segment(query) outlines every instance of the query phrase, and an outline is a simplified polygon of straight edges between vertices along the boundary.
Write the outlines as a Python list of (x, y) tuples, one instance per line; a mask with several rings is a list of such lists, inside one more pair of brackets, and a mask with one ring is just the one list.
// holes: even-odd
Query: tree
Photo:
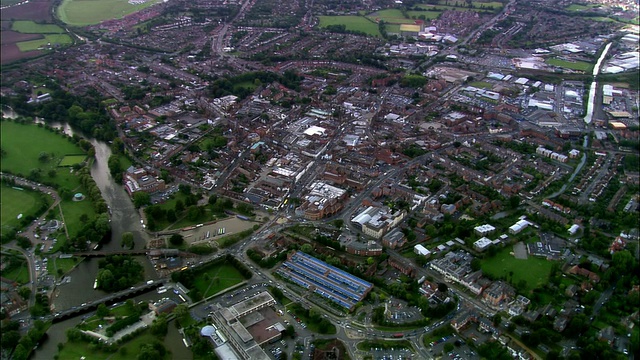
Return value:
[(182, 212), (185, 208), (184, 202), (180, 199), (178, 199), (175, 204), (175, 212), (178, 214)]
[(448, 286), (446, 284), (442, 283), (438, 283), (438, 291), (444, 293), (446, 293), (448, 290)]
[(134, 240), (133, 233), (129, 232), (125, 232), (122, 236), (121, 245), (123, 248), (127, 248), (130, 249), (134, 247)]
[(96, 311), (96, 315), (101, 318), (109, 316), (110, 312), (110, 311), (104, 303), (100, 303), (102, 304), (99, 304)]
[(300, 249), (302, 252), (310, 254), (308, 253), (310, 253), (314, 250), (313, 249), (312, 245), (306, 243), (302, 245)]
[(143, 206), (151, 204), (151, 199), (149, 194), (143, 191), (138, 191), (133, 194), (133, 201), (135, 208), (139, 208)]
[(165, 315), (161, 315), (154, 320), (150, 328), (151, 333), (156, 336), (161, 337), (165, 336), (167, 334), (168, 330), (168, 325), (167, 320)]
[(179, 246), (183, 244), (184, 243), (184, 239), (183, 236), (177, 233), (171, 236), (169, 240), (170, 244), (174, 246)]
[(18, 294), (25, 300), (27, 300), (31, 294), (31, 289), (25, 286), (18, 288)]
[(443, 348), (443, 351), (447, 353), (452, 351), (454, 349), (454, 345), (451, 343), (446, 343)]

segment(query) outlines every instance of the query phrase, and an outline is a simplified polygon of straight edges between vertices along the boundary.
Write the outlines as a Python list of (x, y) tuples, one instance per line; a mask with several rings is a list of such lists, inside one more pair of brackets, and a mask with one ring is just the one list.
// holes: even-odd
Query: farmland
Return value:
[(57, 12), (59, 18), (64, 22), (70, 25), (79, 26), (94, 25), (106, 20), (121, 18), (134, 12), (141, 10), (157, 3), (157, 0), (150, 0), (144, 3), (136, 5), (129, 4), (127, 0), (92, 1), (90, 0), (63, 0), (62, 4), (58, 7)]
[(72, 39), (68, 35), (64, 34), (47, 34), (41, 39), (20, 42), (16, 44), (20, 50), (24, 52), (36, 50), (39, 50), (44, 47), (53, 47), (57, 45), (63, 45), (72, 44)]
[(65, 32), (62, 28), (56, 25), (52, 24), (39, 24), (29, 20), (19, 20), (13, 22), (11, 27), (14, 31), (25, 34), (61, 34)]

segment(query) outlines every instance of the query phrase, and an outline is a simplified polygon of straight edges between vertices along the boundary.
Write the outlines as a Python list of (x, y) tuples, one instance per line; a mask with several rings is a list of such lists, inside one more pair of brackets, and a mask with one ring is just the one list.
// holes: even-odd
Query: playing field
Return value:
[(80, 154), (82, 155), (65, 155), (58, 165), (61, 167), (67, 167), (82, 163), (86, 158), (88, 156)]
[(58, 7), (57, 12), (60, 19), (64, 22), (71, 25), (82, 26), (97, 24), (106, 20), (121, 18), (124, 16), (143, 9), (159, 2), (159, 0), (150, 0), (144, 3), (135, 5), (129, 4), (127, 0), (63, 0), (62, 4)]
[(208, 267), (205, 272), (198, 275), (194, 282), (195, 287), (205, 298), (221, 291), (227, 288), (244, 281), (244, 278), (236, 268), (227, 264), (219, 264), (219, 265)]
[(386, 23), (393, 24), (415, 24), (415, 19), (405, 18), (400, 10), (396, 9), (386, 9), (370, 13), (367, 17), (373, 21), (378, 22), (376, 21), (382, 20)]
[(330, 25), (345, 25), (346, 30), (351, 31), (357, 31), (365, 33), (369, 35), (376, 36), (380, 36), (377, 24), (370, 21), (363, 17), (359, 16), (319, 16), (320, 20), (320, 27), (326, 27)]
[(592, 69), (593, 65), (589, 63), (581, 61), (577, 61), (573, 62), (571, 61), (567, 61), (555, 58), (550, 58), (546, 60), (547, 64), (574, 70), (587, 72)]
[(29, 20), (21, 20), (19, 21), (14, 21), (12, 24), (12, 30), (22, 33), (29, 34), (62, 34), (66, 31), (60, 27), (56, 25), (52, 24), (39, 24)]
[(37, 194), (26, 190), (18, 190), (3, 184), (0, 188), (0, 207), (3, 211), (0, 211), (0, 224), (3, 234), (5, 230), (17, 228), (21, 221), (17, 218), (21, 213), (23, 217), (29, 215), (36, 215), (36, 212), (40, 207)]
[[(509, 254), (513, 251), (513, 246), (507, 246), (495, 256), (491, 258), (483, 260), (481, 266), (483, 272), (497, 278), (503, 277), (510, 280), (511, 284), (516, 284), (523, 279), (526, 283), (526, 291), (528, 292), (547, 283), (553, 262), (545, 259), (529, 256), (527, 260), (516, 259), (513, 255)], [(510, 279), (510, 271), (513, 275)]]

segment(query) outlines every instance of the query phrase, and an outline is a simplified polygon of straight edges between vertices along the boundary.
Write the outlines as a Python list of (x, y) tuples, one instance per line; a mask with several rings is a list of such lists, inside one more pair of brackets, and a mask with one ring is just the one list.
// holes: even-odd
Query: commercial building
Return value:
[(482, 238), (476, 241), (473, 245), (475, 249), (479, 251), (483, 251), (493, 244), (493, 241), (485, 237), (482, 237)]
[(298, 251), (288, 256), (289, 257), (277, 271), (283, 277), (352, 311), (356, 303), (363, 300), (373, 287), (372, 284), (315, 258), (303, 252)]
[(509, 233), (513, 234), (517, 234), (519, 233), (530, 225), (531, 224), (527, 221), (523, 219), (521, 219), (513, 225), (509, 227)]
[(495, 231), (495, 227), (491, 225), (487, 224), (483, 224), (485, 225), (481, 225), (474, 228), (474, 231), (480, 236), (485, 236)]
[(398, 225), (403, 220), (406, 215), (406, 211), (400, 209), (392, 214), (390, 209), (385, 207), (385, 208), (370, 206), (352, 219), (352, 223), (362, 229), (363, 233), (379, 240), (384, 234)]
[(414, 253), (415, 253), (419, 255), (428, 257), (431, 253), (431, 252), (422, 245), (420, 244), (418, 244), (414, 246)]
[(306, 219), (311, 220), (318, 220), (322, 218), (336, 213), (342, 209), (343, 203), (347, 196), (346, 190), (326, 184), (322, 182), (316, 181), (309, 188), (309, 192), (305, 197), (304, 203), (300, 206), (299, 210), (303, 212)]

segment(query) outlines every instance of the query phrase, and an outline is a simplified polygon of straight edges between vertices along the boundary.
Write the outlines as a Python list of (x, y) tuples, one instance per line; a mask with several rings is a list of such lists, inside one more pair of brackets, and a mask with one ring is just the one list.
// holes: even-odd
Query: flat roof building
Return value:
[(495, 227), (491, 225), (487, 224), (483, 224), (485, 225), (481, 225), (474, 228), (475, 232), (480, 236), (484, 236), (489, 234), (495, 231)]
[(297, 251), (290, 255), (288, 260), (277, 270), (277, 273), (293, 282), (326, 298), (352, 311), (358, 301), (362, 301), (374, 286), (372, 284), (315, 258), (303, 252)]

